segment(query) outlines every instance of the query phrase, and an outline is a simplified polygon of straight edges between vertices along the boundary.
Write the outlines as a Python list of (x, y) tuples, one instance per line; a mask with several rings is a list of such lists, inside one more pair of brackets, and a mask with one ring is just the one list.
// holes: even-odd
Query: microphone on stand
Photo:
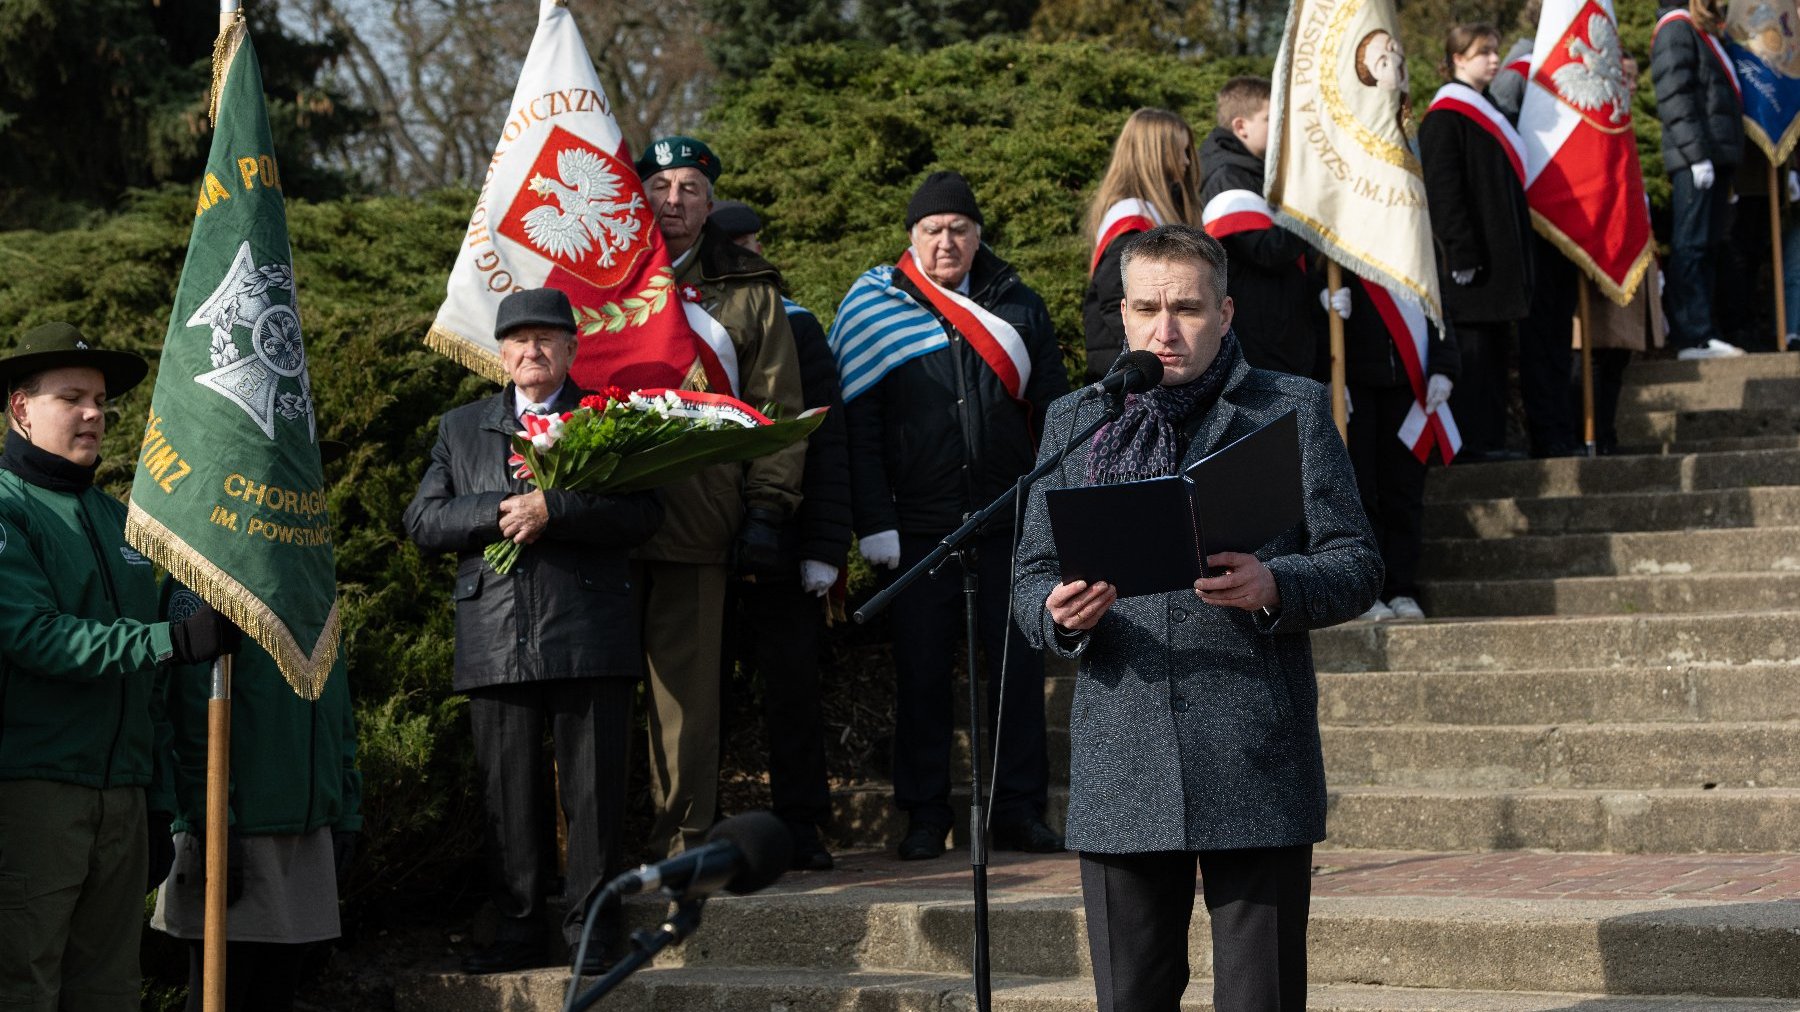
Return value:
[(1082, 400), (1099, 393), (1121, 399), (1128, 394), (1148, 391), (1160, 385), (1164, 372), (1164, 367), (1160, 358), (1152, 352), (1146, 350), (1128, 351), (1120, 356), (1109, 373), (1101, 380), (1082, 389)]
[(706, 844), (652, 865), (645, 865), (621, 875), (613, 882), (620, 897), (664, 889), (682, 899), (697, 899), (712, 895), (722, 889), (740, 895), (756, 892), (775, 882), (791, 865), (792, 837), (782, 820), (767, 811), (753, 811), (724, 820), (711, 830)]

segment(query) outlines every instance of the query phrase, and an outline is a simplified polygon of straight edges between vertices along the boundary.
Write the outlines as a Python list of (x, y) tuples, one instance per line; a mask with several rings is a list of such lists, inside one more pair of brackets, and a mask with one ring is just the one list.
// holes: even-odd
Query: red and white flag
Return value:
[(1630, 92), (1622, 64), (1623, 53), (1610, 0), (1544, 0), (1518, 130), (1524, 142), (1526, 193), (1535, 228), (1575, 262), (1617, 305), (1627, 304), (1652, 260), (1652, 236), (1632, 122)]
[(1434, 448), (1447, 466), (1461, 449), (1462, 439), (1447, 403), (1428, 413), (1425, 406), (1427, 398), (1428, 324), (1422, 311), (1410, 302), (1395, 298), (1389, 288), (1358, 278), (1392, 340), (1408, 378), (1415, 402), (1396, 435), (1422, 463), (1427, 462)]
[(426, 339), (428, 346), (497, 381), (505, 381), (493, 332), (498, 303), (513, 291), (546, 286), (568, 294), (582, 338), (571, 376), (585, 388), (703, 388), (736, 394), (736, 356), (727, 332), (676, 287), (670, 257), (620, 129), (571, 13), (556, 0), (540, 0), (539, 23), (447, 286), (447, 295)]

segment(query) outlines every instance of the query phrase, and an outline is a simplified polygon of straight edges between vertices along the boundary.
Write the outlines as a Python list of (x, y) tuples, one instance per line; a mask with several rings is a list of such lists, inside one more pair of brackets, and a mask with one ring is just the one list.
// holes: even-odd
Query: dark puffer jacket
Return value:
[[(519, 427), (514, 411), (514, 387), (510, 383), (498, 394), (445, 414), (425, 475), (403, 518), (408, 535), (425, 551), (457, 554), (454, 689), (460, 692), (487, 686), (580, 677), (639, 677), (642, 667), (640, 640), (632, 613), (627, 551), (653, 534), (664, 515), (656, 492), (609, 496), (559, 490), (544, 492), (550, 520), (541, 539), (523, 549), (512, 571), (502, 576), (486, 564), (482, 550), (501, 539), (497, 508), (506, 497), (531, 491), (531, 485), (511, 476), (506, 465), (512, 433)], [(568, 382), (553, 405), (556, 411), (571, 411), (584, 393)]]
[(820, 323), (809, 310), (789, 302), (786, 309), (798, 353), (804, 401), (809, 407), (830, 406), (825, 421), (808, 437), (802, 483), (802, 500), (795, 514), (783, 528), (781, 543), (787, 571), (795, 573), (800, 560), (815, 560), (843, 569), (852, 535), (852, 516), (846, 428), (836, 365)]
[[(1744, 140), (1742, 103), (1728, 73), (1694, 23), (1684, 18), (1660, 22), (1652, 41), (1651, 72), (1662, 131), (1662, 149), (1665, 168), (1672, 173), (1686, 170), (1692, 165), (1709, 160), (1721, 168), (1740, 164)], [(1664, 7), (1659, 16), (1686, 7)]]
[[(952, 346), (908, 360), (846, 406), (855, 525), (860, 536), (886, 531), (938, 536), (960, 527), (965, 515), (988, 503), (1034, 466), (1037, 440), (1049, 403), (1068, 391), (1068, 381), (1045, 304), (1010, 265), (982, 246), (971, 269), (969, 298), (1016, 328), (1030, 355), (1031, 371), (1022, 402), (1013, 400), (991, 367), (940, 317)], [(893, 283), (925, 307), (931, 304), (897, 271)], [(1008, 513), (995, 526), (1011, 523)]]
[[(1227, 289), (1235, 307), (1232, 325), (1240, 340), (1243, 353), (1251, 366), (1314, 378), (1329, 357), (1322, 353), (1328, 325), (1317, 296), (1322, 284), (1308, 273), (1316, 259), (1305, 240), (1277, 226), (1267, 229), (1230, 235), (1220, 241), (1229, 255)], [(1204, 175), (1201, 198), (1203, 204), (1226, 190), (1246, 190), (1259, 194), (1263, 192), (1264, 159), (1251, 154), (1230, 130), (1222, 127), (1213, 129), (1199, 148)]]

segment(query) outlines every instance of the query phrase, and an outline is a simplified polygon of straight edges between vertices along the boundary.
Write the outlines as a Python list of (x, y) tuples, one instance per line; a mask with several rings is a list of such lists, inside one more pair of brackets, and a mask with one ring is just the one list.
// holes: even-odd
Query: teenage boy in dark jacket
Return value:
[[(1330, 366), (1325, 344), (1327, 319), (1320, 307), (1317, 282), (1310, 274), (1317, 258), (1306, 241), (1268, 220), (1262, 195), (1269, 128), (1270, 82), (1261, 78), (1239, 77), (1227, 82), (1217, 94), (1217, 126), (1199, 146), (1203, 179), (1201, 195), (1208, 232), (1220, 240), (1230, 257), (1229, 294), (1237, 308), (1236, 334), (1250, 366), (1321, 379)], [(1262, 206), (1263, 220), (1235, 213), (1224, 219), (1220, 209), (1233, 206), (1233, 201)], [(1244, 228), (1241, 223), (1254, 220), (1257, 227)], [(1221, 228), (1222, 219), (1239, 224)]]
[(1724, 20), (1713, 0), (1693, 0), (1689, 5), (1664, 7), (1653, 33), (1651, 71), (1662, 134), (1663, 159), (1672, 183), (1672, 234), (1667, 286), (1671, 345), (1682, 359), (1725, 357), (1744, 354), (1722, 338), (1713, 311), (1717, 264), (1724, 260), (1733, 177), (1741, 159), (1744, 139), (1742, 101), (1718, 37)]

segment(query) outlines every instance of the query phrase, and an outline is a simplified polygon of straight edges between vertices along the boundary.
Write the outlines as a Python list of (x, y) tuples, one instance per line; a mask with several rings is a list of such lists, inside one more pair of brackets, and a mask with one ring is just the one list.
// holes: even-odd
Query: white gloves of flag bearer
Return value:
[(1692, 164), (1690, 168), (1695, 187), (1700, 190), (1708, 190), (1713, 186), (1715, 179), (1715, 169), (1712, 161), (1708, 159)]
[(1320, 291), (1319, 298), (1322, 308), (1329, 312), (1336, 312), (1341, 319), (1348, 320), (1351, 314), (1351, 294), (1348, 287), (1342, 287), (1335, 290), (1327, 288)]
[(838, 568), (822, 561), (807, 559), (801, 562), (800, 579), (803, 590), (815, 596), (823, 597), (837, 580)]
[(1427, 414), (1434, 412), (1447, 402), (1453, 388), (1453, 382), (1449, 377), (1439, 374), (1432, 374), (1428, 380), (1424, 409)]
[(898, 567), (900, 559), (900, 544), (897, 530), (887, 530), (859, 539), (859, 547), (863, 556), (873, 566), (882, 566), (893, 569)]

